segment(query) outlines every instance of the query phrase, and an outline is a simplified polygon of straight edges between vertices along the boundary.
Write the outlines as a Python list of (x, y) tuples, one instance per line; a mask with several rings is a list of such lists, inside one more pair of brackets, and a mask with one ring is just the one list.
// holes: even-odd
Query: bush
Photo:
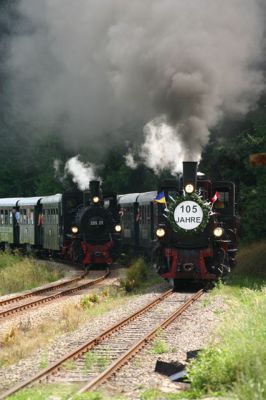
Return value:
[(148, 268), (143, 259), (139, 258), (139, 259), (135, 260), (129, 268), (126, 273), (126, 277), (125, 280), (121, 280), (121, 286), (128, 292), (140, 287), (145, 280), (147, 280), (148, 276)]

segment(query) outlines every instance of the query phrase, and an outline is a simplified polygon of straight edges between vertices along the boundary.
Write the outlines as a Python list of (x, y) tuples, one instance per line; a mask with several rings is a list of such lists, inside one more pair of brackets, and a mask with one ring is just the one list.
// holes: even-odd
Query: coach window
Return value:
[(13, 223), (13, 215), (12, 211), (9, 211), (9, 224), (12, 225)]
[(56, 209), (55, 212), (55, 222), (57, 225), (59, 221), (58, 214), (58, 209)]
[(34, 225), (34, 211), (32, 208), (30, 211), (30, 224), (33, 225)]
[(8, 210), (5, 210), (5, 225), (8, 225)]
[(23, 224), (27, 224), (27, 211), (25, 208), (23, 211)]
[(30, 209), (28, 209), (26, 210), (27, 214), (27, 224), (31, 225), (29, 224), (31, 224), (31, 220)]

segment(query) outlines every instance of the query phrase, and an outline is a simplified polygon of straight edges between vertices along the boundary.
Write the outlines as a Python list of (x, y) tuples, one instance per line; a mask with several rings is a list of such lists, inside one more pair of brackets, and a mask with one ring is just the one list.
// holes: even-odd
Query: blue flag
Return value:
[(158, 193), (154, 200), (155, 202), (163, 204), (166, 204), (166, 201), (164, 192), (163, 191), (159, 193)]

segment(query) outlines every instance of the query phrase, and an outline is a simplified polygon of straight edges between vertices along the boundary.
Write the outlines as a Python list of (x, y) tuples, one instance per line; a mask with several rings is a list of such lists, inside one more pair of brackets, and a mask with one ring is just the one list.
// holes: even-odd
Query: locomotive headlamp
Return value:
[(116, 226), (115, 224), (115, 231), (118, 233), (120, 233), (122, 229), (121, 225), (117, 224)]
[(191, 184), (187, 184), (185, 187), (185, 192), (189, 194), (193, 193), (194, 191), (194, 186)]
[(71, 229), (72, 233), (74, 234), (78, 233), (78, 227), (77, 226), (73, 226)]
[(98, 196), (93, 196), (92, 200), (94, 204), (95, 204), (99, 203), (100, 199)]
[(157, 237), (161, 238), (165, 236), (165, 232), (166, 233), (164, 228), (160, 227), (156, 229), (156, 233)]
[(218, 238), (222, 236), (224, 232), (224, 229), (221, 227), (216, 227), (213, 232), (214, 236)]

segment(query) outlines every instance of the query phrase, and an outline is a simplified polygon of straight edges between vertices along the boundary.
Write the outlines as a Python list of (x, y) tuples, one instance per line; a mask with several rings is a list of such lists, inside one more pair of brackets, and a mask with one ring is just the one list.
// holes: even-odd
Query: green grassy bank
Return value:
[(18, 253), (11, 254), (6, 252), (0, 252), (0, 295), (12, 293), (37, 287), (43, 284), (55, 281), (63, 277), (63, 272), (45, 263), (41, 263), (36, 260), (23, 256)]

